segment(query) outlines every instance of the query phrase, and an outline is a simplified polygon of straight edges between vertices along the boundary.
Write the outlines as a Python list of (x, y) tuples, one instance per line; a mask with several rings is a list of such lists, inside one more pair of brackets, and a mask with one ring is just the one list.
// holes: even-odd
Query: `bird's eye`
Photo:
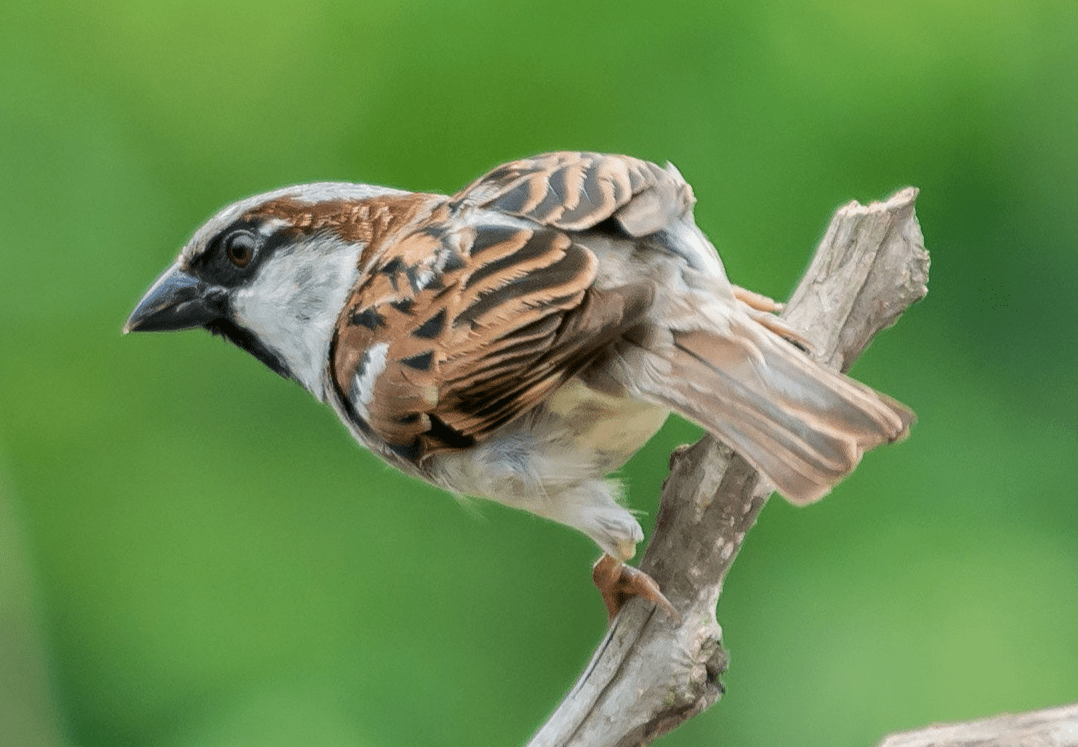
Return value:
[(254, 235), (246, 231), (235, 231), (224, 238), (225, 251), (230, 261), (238, 268), (242, 268), (248, 265), (254, 255), (257, 241)]

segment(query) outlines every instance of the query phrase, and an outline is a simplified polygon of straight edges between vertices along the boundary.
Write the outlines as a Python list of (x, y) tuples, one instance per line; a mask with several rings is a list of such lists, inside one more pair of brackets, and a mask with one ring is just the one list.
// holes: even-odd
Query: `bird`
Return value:
[(731, 283), (716, 249), (694, 220), (694, 192), (676, 168), (622, 155), (567, 151), (543, 154), (499, 165), (451, 196), (356, 183), (320, 182), (282, 188), (230, 204), (197, 229), (174, 262), (145, 293), (126, 322), (123, 333), (198, 328), (222, 336), (330, 406), (358, 442), (398, 470), (457, 495), (489, 499), (574, 528), (593, 540), (602, 553), (591, 572), (612, 621), (627, 598), (641, 596), (677, 619), (677, 612), (651, 577), (628, 564), (644, 534), (624, 502), (622, 484), (611, 476), (656, 433), (672, 412), (697, 424), (738, 452), (772, 488), (796, 506), (816, 502), (856, 467), (865, 451), (906, 437), (915, 416), (907, 406), (811, 359), (807, 342), (775, 314), (781, 305)]

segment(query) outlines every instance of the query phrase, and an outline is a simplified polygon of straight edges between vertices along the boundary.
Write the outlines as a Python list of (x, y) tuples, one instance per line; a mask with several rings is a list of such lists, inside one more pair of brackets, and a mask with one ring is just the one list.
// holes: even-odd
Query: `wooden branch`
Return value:
[(935, 725), (921, 730), (896, 734), (886, 738), (878, 747), (1078, 747), (1078, 704), (1015, 715), (1007, 714), (981, 720), (957, 724)]
[[(723, 693), (720, 677), (728, 663), (715, 613), (725, 575), (771, 490), (751, 467), (724, 445), (708, 436), (693, 446), (677, 450), (671, 457), (671, 472), (663, 491), (654, 535), (640, 566), (657, 580), (682, 617), (679, 624), (640, 600), (631, 600), (620, 613), (575, 685), (530, 743), (530, 747), (645, 745), (711, 706)], [(785, 318), (811, 342), (818, 360), (845, 370), (880, 330), (892, 324), (907, 307), (926, 295), (928, 258), (914, 210), (917, 189), (905, 188), (885, 202), (862, 206), (854, 201), (837, 211), (808, 270), (786, 308)]]

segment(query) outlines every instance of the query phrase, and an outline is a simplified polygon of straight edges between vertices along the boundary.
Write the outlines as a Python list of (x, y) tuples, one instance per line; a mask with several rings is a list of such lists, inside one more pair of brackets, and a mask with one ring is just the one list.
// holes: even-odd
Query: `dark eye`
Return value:
[(242, 268), (248, 265), (254, 255), (257, 243), (255, 236), (248, 231), (235, 231), (224, 238), (224, 247), (229, 260), (237, 267)]

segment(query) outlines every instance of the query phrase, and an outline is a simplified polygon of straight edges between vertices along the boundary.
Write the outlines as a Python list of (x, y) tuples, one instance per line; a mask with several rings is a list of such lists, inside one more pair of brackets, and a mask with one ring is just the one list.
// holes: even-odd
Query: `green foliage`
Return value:
[[(501, 161), (556, 148), (602, 149), (675, 162), (697, 190), (699, 218), (739, 283), (782, 298), (792, 286), (833, 210), (849, 199), (878, 199), (909, 183), (922, 187), (919, 213), (933, 261), (929, 298), (870, 348), (854, 374), (915, 407), (921, 417), (908, 443), (880, 451), (821, 505), (797, 511), (776, 500), (765, 509), (730, 577), (719, 609), (732, 659), (725, 700), (663, 744), (870, 745), (889, 730), (1078, 700), (1078, 384), (1073, 305), (1078, 293), (1078, 5), (1062, 2), (761, 3), (442, 3), (73, 3), (8, 0), (0, 27), (0, 341), (0, 509), (0, 562), (4, 567), (0, 627), (0, 689), (41, 680), (41, 661), (4, 654), (45, 641), (56, 705), (39, 702), (38, 719), (8, 719), (14, 700), (0, 692), (0, 743), (54, 745), (53, 729), (79, 745), (512, 744), (524, 741), (578, 672), (605, 623), (587, 571), (596, 551), (582, 536), (491, 505), (467, 506), (389, 471), (353, 444), (330, 412), (241, 353), (198, 333), (120, 339), (125, 315), (199, 222), (228, 200), (292, 182), (339, 178), (448, 192)], [(675, 421), (625, 469), (634, 507), (653, 513), (668, 451), (697, 432)], [(48, 686), (19, 693), (47, 700)]]

